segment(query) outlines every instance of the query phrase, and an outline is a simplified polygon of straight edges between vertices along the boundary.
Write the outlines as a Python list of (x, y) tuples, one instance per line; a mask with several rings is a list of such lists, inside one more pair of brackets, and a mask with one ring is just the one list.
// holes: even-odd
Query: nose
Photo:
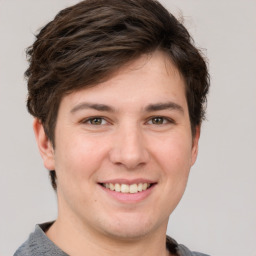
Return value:
[(146, 146), (146, 143), (143, 137), (142, 131), (137, 127), (132, 128), (127, 127), (124, 129), (120, 129), (115, 136), (113, 140), (113, 146), (110, 152), (110, 158), (111, 162), (117, 165), (123, 166), (128, 169), (131, 170), (135, 169), (144, 165), (149, 161), (149, 153)]

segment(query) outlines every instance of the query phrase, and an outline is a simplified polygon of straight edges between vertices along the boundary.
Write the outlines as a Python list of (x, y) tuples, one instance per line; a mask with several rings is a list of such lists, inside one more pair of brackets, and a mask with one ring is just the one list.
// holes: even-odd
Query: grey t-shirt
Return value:
[[(17, 251), (15, 252), (14, 256), (69, 256), (59, 248), (46, 236), (45, 231), (52, 225), (52, 221), (51, 223), (45, 223), (40, 225), (36, 225), (34, 233), (31, 233), (27, 241), (21, 245)], [(179, 256), (210, 256), (205, 254), (195, 252), (191, 252), (188, 248), (183, 245), (177, 244), (176, 241), (169, 237), (167, 237), (166, 244), (167, 247), (170, 252)]]

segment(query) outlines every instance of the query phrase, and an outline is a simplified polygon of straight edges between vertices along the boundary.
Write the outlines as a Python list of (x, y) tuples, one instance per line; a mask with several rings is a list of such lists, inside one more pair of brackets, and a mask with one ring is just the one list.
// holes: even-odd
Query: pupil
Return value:
[(153, 119), (153, 123), (156, 124), (162, 124), (163, 122), (163, 118), (159, 117), (157, 117)]
[(101, 123), (101, 118), (95, 118), (93, 119), (92, 119), (91, 123), (96, 125), (100, 125)]

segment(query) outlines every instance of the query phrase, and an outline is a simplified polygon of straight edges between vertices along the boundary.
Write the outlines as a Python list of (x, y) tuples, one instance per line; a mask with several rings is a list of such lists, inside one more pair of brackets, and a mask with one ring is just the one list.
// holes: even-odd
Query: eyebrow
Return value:
[(104, 104), (90, 103), (82, 102), (84, 103), (81, 103), (77, 105), (73, 108), (71, 109), (71, 113), (77, 112), (77, 111), (85, 109), (94, 109), (99, 111), (114, 112), (114, 109), (113, 108), (109, 106)]
[[(113, 108), (110, 106), (103, 104), (92, 103), (82, 102), (71, 109), (71, 113), (77, 112), (77, 111), (85, 109), (94, 109), (98, 111), (113, 112), (115, 112), (114, 108)], [(184, 113), (184, 109), (178, 104), (173, 102), (165, 102), (167, 103), (163, 103), (149, 104), (149, 105), (145, 107), (145, 111), (148, 112), (158, 111), (163, 110), (169, 109), (170, 110), (177, 110), (182, 113)]]
[(169, 109), (172, 110), (177, 110), (182, 113), (184, 113), (184, 111), (183, 107), (176, 103), (172, 102), (168, 102), (164, 103), (160, 103), (152, 104), (149, 105), (144, 109), (148, 112), (157, 111)]

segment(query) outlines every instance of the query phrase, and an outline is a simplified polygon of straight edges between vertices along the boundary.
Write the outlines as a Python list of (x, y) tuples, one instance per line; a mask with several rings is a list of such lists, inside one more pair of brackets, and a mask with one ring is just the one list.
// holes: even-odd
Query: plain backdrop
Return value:
[[(191, 249), (219, 256), (256, 256), (256, 73), (256, 0), (225, 0), (221, 1), (193, 0), (161, 0), (163, 4), (178, 17), (184, 16), (184, 23), (192, 35), (198, 47), (200, 47), (209, 60), (209, 65), (211, 76), (211, 88), (208, 103), (207, 121), (203, 123), (198, 161), (191, 170), (190, 179), (184, 197), (170, 218), (168, 234)], [(0, 256), (10, 256), (33, 230), (35, 224), (55, 219), (57, 214), (55, 194), (50, 185), (47, 172), (44, 168), (36, 146), (32, 129), (32, 119), (26, 111), (26, 84), (23, 74), (27, 66), (24, 49), (34, 41), (34, 35), (38, 29), (51, 20), (60, 9), (78, 2), (74, 0), (0, 0), (0, 174)]]

